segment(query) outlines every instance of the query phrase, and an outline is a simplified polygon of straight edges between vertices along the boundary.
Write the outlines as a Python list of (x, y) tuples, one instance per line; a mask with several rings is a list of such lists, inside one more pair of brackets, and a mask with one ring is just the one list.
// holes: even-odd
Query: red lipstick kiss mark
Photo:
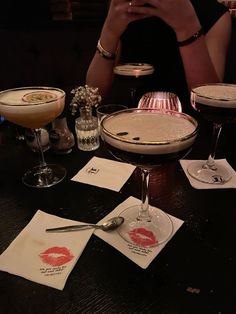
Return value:
[(52, 266), (60, 266), (65, 264), (72, 260), (74, 257), (66, 247), (52, 247), (48, 249), (40, 254), (39, 255), (43, 262)]
[(144, 228), (135, 228), (129, 232), (129, 235), (134, 244), (135, 244), (142, 247), (146, 247), (151, 246), (158, 243), (155, 236), (152, 231), (147, 230)]

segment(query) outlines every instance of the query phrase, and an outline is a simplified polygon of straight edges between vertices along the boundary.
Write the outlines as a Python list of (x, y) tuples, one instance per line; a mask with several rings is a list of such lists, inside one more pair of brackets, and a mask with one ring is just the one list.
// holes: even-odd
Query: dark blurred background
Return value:
[(95, 20), (103, 19), (106, 13), (107, 6), (108, 2), (107, 0), (1, 0), (0, 22), (5, 23), (11, 22), (15, 23), (28, 21), (29, 22), (45, 21), (54, 20), (76, 20), (80, 19)]

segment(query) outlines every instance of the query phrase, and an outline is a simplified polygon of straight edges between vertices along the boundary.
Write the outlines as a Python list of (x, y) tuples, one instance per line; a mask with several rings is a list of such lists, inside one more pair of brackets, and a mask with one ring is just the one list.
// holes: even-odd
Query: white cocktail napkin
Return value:
[(122, 187), (129, 178), (133, 172), (135, 168), (135, 166), (125, 163), (111, 160), (97, 157), (93, 157), (71, 180), (100, 187), (109, 189), (115, 191), (119, 192)]
[(226, 159), (217, 159), (216, 162), (227, 167), (232, 173), (232, 178), (228, 181), (224, 183), (214, 184), (210, 184), (202, 182), (199, 181), (190, 176), (187, 170), (188, 165), (195, 160), (180, 160), (180, 163), (185, 173), (185, 174), (189, 181), (192, 187), (196, 189), (221, 189), (232, 188), (236, 188), (236, 173), (234, 170), (227, 161)]
[[(142, 248), (135, 245), (131, 244), (126, 241), (118, 234), (117, 230), (110, 231), (108, 232), (104, 232), (100, 230), (95, 230), (94, 234), (115, 248), (139, 266), (144, 269), (146, 269), (157, 255), (158, 255), (168, 242), (172, 238), (176, 232), (181, 226), (183, 223), (183, 221), (170, 215), (169, 216), (172, 221), (173, 225), (173, 230), (172, 234), (169, 239), (165, 242), (155, 247), (147, 248)], [(115, 216), (119, 216), (122, 211), (126, 208), (135, 205), (140, 204), (141, 201), (134, 197), (130, 197), (120, 204), (111, 212), (98, 223), (99, 225), (108, 219)]]
[(61, 290), (64, 288), (67, 278), (81, 255), (94, 230), (95, 229), (82, 230), (78, 232), (52, 233), (46, 233), (44, 229), (49, 228), (58, 227), (68, 225), (77, 224), (80, 222), (61, 218), (45, 213), (39, 209), (28, 224), (8, 247), (0, 256), (0, 270), (5, 271), (12, 274), (17, 275), (32, 281)]

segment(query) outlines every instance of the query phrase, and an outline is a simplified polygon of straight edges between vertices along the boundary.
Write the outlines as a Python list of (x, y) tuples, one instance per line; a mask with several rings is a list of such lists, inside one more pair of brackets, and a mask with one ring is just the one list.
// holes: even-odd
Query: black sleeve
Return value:
[(218, 19), (228, 11), (228, 8), (224, 5), (216, 0), (191, 0), (199, 19), (205, 34), (209, 31), (212, 26), (216, 23)]

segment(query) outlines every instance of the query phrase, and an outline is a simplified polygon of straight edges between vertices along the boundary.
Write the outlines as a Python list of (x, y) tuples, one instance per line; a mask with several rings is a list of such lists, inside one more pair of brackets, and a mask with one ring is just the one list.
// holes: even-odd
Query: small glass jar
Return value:
[(92, 108), (89, 106), (85, 106), (80, 108), (80, 117), (78, 117), (75, 121), (75, 128), (77, 139), (77, 145), (80, 150), (87, 151), (91, 151), (95, 150), (99, 147), (100, 143), (99, 138), (99, 132), (98, 121), (97, 117), (93, 116), (92, 113)]
[(69, 129), (67, 123), (66, 117), (59, 117), (52, 122), (52, 128), (49, 133), (49, 137), (52, 149), (53, 149), (54, 153), (59, 154), (68, 154), (72, 151), (72, 147), (73, 147), (75, 143), (73, 134)]

